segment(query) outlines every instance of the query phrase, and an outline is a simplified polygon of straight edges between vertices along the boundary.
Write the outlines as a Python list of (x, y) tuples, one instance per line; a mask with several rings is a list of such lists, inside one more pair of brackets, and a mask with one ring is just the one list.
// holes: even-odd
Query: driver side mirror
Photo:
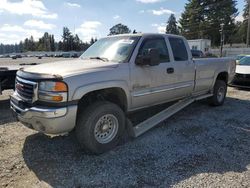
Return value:
[(136, 61), (136, 65), (143, 66), (143, 65), (156, 66), (160, 64), (160, 58), (159, 51), (157, 49), (151, 48), (153, 49), (148, 49), (147, 53), (145, 54), (147, 55), (141, 55), (137, 56)]

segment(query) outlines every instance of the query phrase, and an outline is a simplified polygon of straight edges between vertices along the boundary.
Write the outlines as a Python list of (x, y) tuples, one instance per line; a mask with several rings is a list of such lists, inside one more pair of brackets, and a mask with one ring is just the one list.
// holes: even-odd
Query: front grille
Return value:
[(15, 88), (18, 95), (24, 100), (28, 102), (33, 102), (35, 98), (35, 93), (36, 95), (35, 91), (37, 86), (37, 83), (35, 82), (30, 81), (17, 77), (16, 78), (16, 84)]

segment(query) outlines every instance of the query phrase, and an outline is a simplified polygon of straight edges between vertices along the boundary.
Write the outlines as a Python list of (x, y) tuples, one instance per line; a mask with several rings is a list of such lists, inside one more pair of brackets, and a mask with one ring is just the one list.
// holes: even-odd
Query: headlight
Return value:
[(43, 81), (45, 82), (39, 82), (39, 92), (38, 96), (39, 100), (40, 100), (48, 102), (66, 102), (68, 97), (67, 95), (68, 89), (67, 85), (63, 82)]
[(39, 86), (39, 90), (45, 91), (56, 92), (67, 92), (68, 90), (67, 85), (63, 82), (56, 82), (50, 81), (46, 81), (44, 82), (40, 82)]

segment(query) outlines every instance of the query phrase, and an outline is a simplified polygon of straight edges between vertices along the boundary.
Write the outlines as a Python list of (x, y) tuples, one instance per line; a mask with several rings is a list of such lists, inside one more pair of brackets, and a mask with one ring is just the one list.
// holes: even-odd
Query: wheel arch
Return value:
[(111, 88), (98, 89), (93, 91), (89, 91), (89, 92), (84, 94), (80, 99), (78, 103), (78, 109), (80, 110), (85, 107), (85, 106), (95, 102), (96, 101), (108, 101), (117, 104), (126, 114), (128, 107), (128, 101), (126, 93), (122, 88), (118, 87), (109, 87)]
[(225, 81), (226, 85), (228, 83), (229, 75), (230, 74), (226, 71), (220, 71), (222, 72), (218, 72), (217, 75), (216, 73), (214, 79), (211, 90), (213, 88), (217, 80), (220, 80)]
[(220, 72), (217, 76), (216, 80), (221, 80), (226, 82), (227, 83), (228, 83), (228, 79), (229, 75), (228, 72)]

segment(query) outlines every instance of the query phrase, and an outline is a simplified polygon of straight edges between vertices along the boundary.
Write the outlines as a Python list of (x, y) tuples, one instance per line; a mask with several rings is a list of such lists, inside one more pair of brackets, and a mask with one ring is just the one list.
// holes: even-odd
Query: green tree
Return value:
[(95, 43), (95, 39), (92, 37), (90, 41), (90, 45), (94, 44)]
[(188, 0), (188, 3), (186, 3), (184, 12), (183, 12), (179, 21), (179, 22), (181, 26), (181, 33), (188, 39), (194, 39), (203, 38), (203, 31), (205, 23), (205, 13), (204, 0)]
[(63, 42), (62, 40), (63, 46), (63, 50), (66, 51), (70, 51), (71, 49), (72, 42), (73, 40), (72, 35), (70, 31), (67, 27), (63, 27), (63, 33), (62, 38)]
[(27, 37), (24, 41), (24, 51), (30, 51), (30, 42), (28, 38)]
[(212, 0), (208, 0), (206, 8), (207, 7), (209, 7), (209, 10), (206, 10), (207, 25), (209, 26), (207, 33), (211, 39), (212, 41), (212, 45), (214, 45), (218, 46), (220, 43), (221, 34), (220, 31), (220, 26), (223, 22), (224, 25), (225, 43), (232, 43), (232, 38), (235, 32), (235, 27), (236, 29), (235, 23), (235, 19), (238, 14), (238, 11), (236, 7), (236, 0), (218, 0), (216, 1)]
[(63, 43), (64, 42), (60, 41), (58, 43), (58, 49), (56, 50), (60, 51), (63, 51), (64, 48)]
[(82, 50), (81, 49), (81, 44), (82, 42), (77, 34), (75, 35), (73, 41), (74, 39), (73, 44), (73, 50), (78, 51)]
[(55, 44), (54, 35), (50, 35), (50, 49), (51, 51), (55, 51)]
[(24, 46), (22, 41), (20, 41), (19, 45), (19, 49), (20, 53), (24, 52)]
[(177, 24), (176, 18), (174, 14), (171, 14), (168, 20), (166, 28), (166, 33), (173, 34), (177, 34), (178, 36), (179, 32)]
[(236, 22), (233, 36), (231, 38), (232, 43), (245, 43), (246, 41), (246, 32), (243, 26), (243, 22)]
[(232, 37), (235, 31), (235, 18), (238, 14), (238, 11), (236, 7), (236, 0), (189, 0), (185, 7), (185, 11), (183, 13), (181, 17), (180, 22), (182, 29), (182, 34), (189, 39), (208, 38), (212, 40), (212, 45), (217, 46), (220, 44), (220, 29), (221, 29), (220, 25), (224, 23), (225, 39), (225, 43), (232, 43)]
[(245, 5), (243, 13), (243, 15), (242, 15), (244, 20), (243, 21), (238, 29), (237, 33), (236, 35), (241, 37), (241, 42), (246, 43), (247, 37), (248, 20), (249, 12), (249, 1), (247, 0), (245, 0)]
[(131, 33), (131, 30), (127, 27), (129, 26), (124, 25), (120, 23), (116, 25), (111, 28), (110, 29), (110, 33), (107, 35), (111, 36), (109, 35), (115, 35), (122, 34)]

